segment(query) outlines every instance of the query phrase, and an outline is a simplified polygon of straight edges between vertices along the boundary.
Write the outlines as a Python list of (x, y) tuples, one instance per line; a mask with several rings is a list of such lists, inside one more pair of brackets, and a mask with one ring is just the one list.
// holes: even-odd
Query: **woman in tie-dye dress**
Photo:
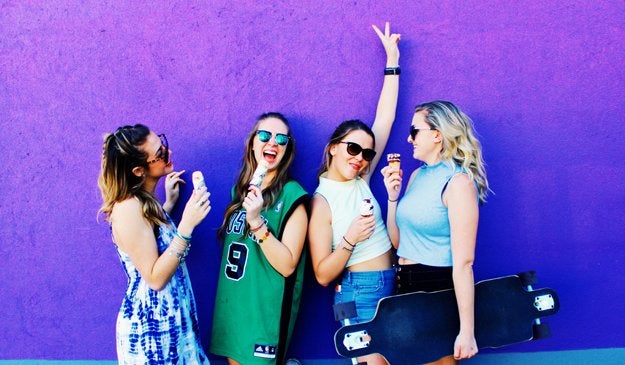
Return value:
[[(128, 285), (117, 320), (116, 336), (119, 364), (209, 364), (200, 342), (195, 301), (184, 259), (189, 252), (192, 231), (205, 217), (211, 208), (206, 187), (194, 191), (186, 205), (180, 223), (177, 228), (168, 215), (178, 199), (182, 171), (176, 173), (169, 158), (170, 152), (165, 136), (156, 134), (143, 125), (119, 127), (114, 133), (105, 137), (99, 185), (104, 201), (100, 210), (110, 224), (113, 238), (124, 269), (129, 278)], [(157, 183), (165, 175), (166, 202), (161, 206), (154, 193)]]

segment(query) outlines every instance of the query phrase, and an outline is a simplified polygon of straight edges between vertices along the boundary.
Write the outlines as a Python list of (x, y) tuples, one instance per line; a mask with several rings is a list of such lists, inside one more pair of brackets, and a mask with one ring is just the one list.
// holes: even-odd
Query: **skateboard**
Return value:
[[(368, 322), (344, 326), (336, 332), (334, 340), (337, 353), (342, 356), (354, 358), (375, 353), (381, 354), (392, 364), (428, 363), (453, 354), (454, 341), (459, 331), (459, 316), (454, 290), (450, 289), (431, 293), (419, 292), (388, 297), (380, 299), (374, 318)], [(533, 290), (532, 285), (536, 284), (536, 276), (533, 270), (515, 275), (481, 281), (475, 285), (475, 335), (478, 348), (493, 348), (550, 336), (550, 331), (547, 323), (541, 323), (540, 318), (555, 314), (559, 309), (559, 302), (556, 292), (548, 288)], [(337, 320), (351, 316), (355, 309), (352, 302), (335, 305), (335, 316)]]

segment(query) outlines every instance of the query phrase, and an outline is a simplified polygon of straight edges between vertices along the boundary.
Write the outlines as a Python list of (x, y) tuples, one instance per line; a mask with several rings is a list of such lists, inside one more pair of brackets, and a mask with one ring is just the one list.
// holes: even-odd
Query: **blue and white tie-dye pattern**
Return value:
[[(199, 340), (199, 333), (196, 306), (187, 269), (185, 263), (181, 263), (168, 284), (160, 292), (150, 289), (126, 253), (121, 251), (118, 246), (117, 251), (124, 269), (129, 278), (128, 287), (117, 318), (116, 335), (119, 364), (164, 364), (210, 364)], [(173, 237), (173, 227), (160, 226), (157, 242), (159, 254), (165, 252)]]

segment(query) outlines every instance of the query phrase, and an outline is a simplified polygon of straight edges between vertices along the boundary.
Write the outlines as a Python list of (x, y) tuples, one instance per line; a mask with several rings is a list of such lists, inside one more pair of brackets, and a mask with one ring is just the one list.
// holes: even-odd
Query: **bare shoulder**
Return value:
[(319, 212), (320, 213), (330, 212), (330, 208), (329, 204), (324, 196), (318, 193), (315, 193), (312, 198), (311, 201), (311, 205), (312, 211), (316, 214), (318, 210)]
[(450, 180), (447, 188), (445, 192), (449, 197), (462, 197), (467, 198), (473, 200), (477, 199), (477, 192), (476, 187), (473, 180), (465, 173), (456, 173)]
[(112, 209), (111, 216), (111, 221), (118, 220), (124, 220), (129, 218), (129, 216), (136, 216), (137, 214), (142, 215), (142, 205), (138, 199), (134, 198), (129, 198), (115, 204)]
[(299, 226), (303, 226), (304, 230), (306, 229), (308, 220), (308, 216), (305, 205), (302, 203), (297, 206), (289, 218), (287, 222), (287, 224), (291, 224), (293, 221), (293, 223), (298, 225)]
[(464, 189), (469, 188), (474, 189), (475, 187), (473, 181), (469, 176), (468, 174), (464, 173), (458, 173), (451, 177), (449, 184), (449, 188)]
[(331, 222), (331, 210), (329, 204), (324, 196), (316, 192), (311, 199), (311, 214), (310, 212), (311, 223), (318, 222)]
[(111, 221), (113, 233), (116, 242), (125, 252), (130, 253), (134, 249), (141, 246), (141, 243), (145, 242), (153, 245), (154, 237), (152, 226), (143, 215), (142, 204), (137, 198), (129, 198), (114, 205), (111, 217)]

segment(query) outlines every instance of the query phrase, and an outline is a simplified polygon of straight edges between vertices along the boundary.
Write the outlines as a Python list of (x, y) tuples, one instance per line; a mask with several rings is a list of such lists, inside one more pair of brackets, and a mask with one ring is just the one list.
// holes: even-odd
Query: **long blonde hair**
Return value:
[(154, 194), (144, 189), (145, 177), (135, 175), (132, 170), (136, 167), (148, 168), (147, 159), (149, 155), (138, 147), (146, 142), (151, 129), (141, 124), (122, 126), (113, 133), (104, 136), (101, 170), (98, 180), (98, 185), (100, 189), (103, 201), (102, 205), (99, 210), (99, 214), (104, 214), (107, 222), (110, 218), (114, 204), (133, 197), (138, 199), (142, 205), (143, 216), (155, 226), (169, 224), (161, 204)]
[(478, 190), (478, 197), (481, 203), (485, 203), (487, 194), (490, 190), (485, 169), (485, 164), (482, 157), (482, 150), (481, 143), (477, 140), (472, 120), (452, 103), (447, 101), (434, 101), (418, 105), (415, 109), (415, 113), (422, 111), (426, 112), (426, 122), (433, 128), (439, 131), (442, 135), (442, 146), (441, 157), (443, 161), (452, 161), (466, 170), (470, 177), (476, 181)]
[(232, 215), (241, 208), (249, 187), (249, 183), (258, 164), (255, 157), (253, 147), (254, 139), (256, 136), (259, 124), (264, 120), (270, 118), (275, 118), (280, 120), (287, 127), (289, 138), (284, 155), (276, 169), (276, 175), (268, 187), (263, 192), (264, 207), (272, 206), (281, 193), (284, 186), (290, 179), (289, 169), (294, 159), (295, 149), (295, 140), (291, 135), (288, 120), (282, 114), (275, 112), (269, 112), (259, 116), (254, 126), (246, 138), (245, 146), (246, 146), (241, 169), (236, 183), (234, 187), (234, 196), (226, 209), (223, 222), (218, 232), (218, 237), (223, 237)]

